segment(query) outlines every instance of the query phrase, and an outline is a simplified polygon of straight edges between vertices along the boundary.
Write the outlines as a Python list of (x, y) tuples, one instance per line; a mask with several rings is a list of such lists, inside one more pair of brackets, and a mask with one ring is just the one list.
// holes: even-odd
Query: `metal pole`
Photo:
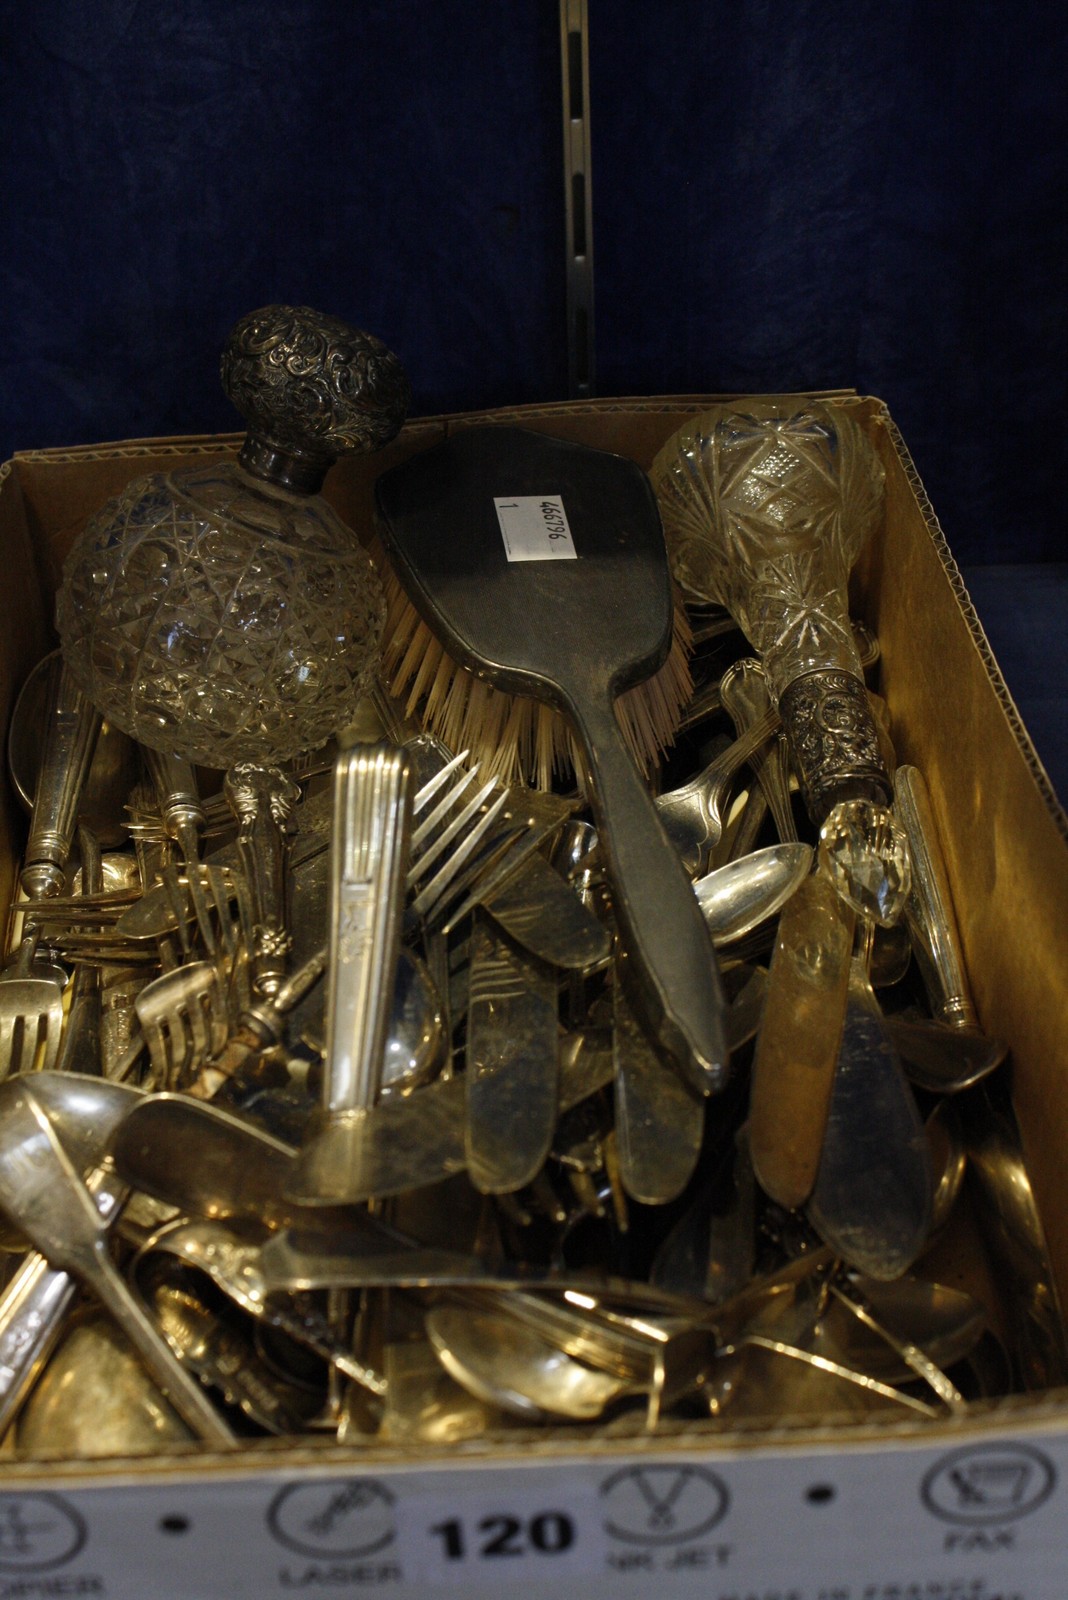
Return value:
[(567, 271), (566, 275), (568, 334), (569, 395), (575, 399), (594, 395), (594, 308), (590, 141), (587, 0), (560, 0)]

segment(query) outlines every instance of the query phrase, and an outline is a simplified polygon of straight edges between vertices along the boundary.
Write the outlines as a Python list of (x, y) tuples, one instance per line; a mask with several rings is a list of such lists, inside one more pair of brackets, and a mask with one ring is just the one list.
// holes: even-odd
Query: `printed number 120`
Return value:
[[(571, 1547), (575, 1538), (575, 1527), (570, 1517), (559, 1511), (547, 1511), (535, 1515), (525, 1522), (521, 1518), (505, 1515), (485, 1517), (476, 1526), (480, 1537), (475, 1554), (480, 1558), (522, 1556), (531, 1553), (550, 1555), (559, 1554)], [(467, 1546), (467, 1531), (460, 1519), (450, 1519), (432, 1527), (430, 1531), (441, 1538), (445, 1556), (451, 1560), (462, 1560), (470, 1553)]]

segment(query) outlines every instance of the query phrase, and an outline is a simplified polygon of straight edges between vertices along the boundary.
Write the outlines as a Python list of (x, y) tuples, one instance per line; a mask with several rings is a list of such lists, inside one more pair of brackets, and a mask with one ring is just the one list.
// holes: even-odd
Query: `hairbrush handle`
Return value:
[(591, 802), (612, 885), (612, 898), (619, 931), (622, 958), (619, 965), (638, 1014), (655, 1042), (671, 1059), (685, 1080), (701, 1095), (719, 1090), (726, 1081), (729, 1055), (725, 1037), (725, 1007), (712, 940), (691, 883), (661, 823), (651, 795), (625, 746), (609, 699), (571, 698), (570, 709), (574, 727), (581, 739), (591, 782)]

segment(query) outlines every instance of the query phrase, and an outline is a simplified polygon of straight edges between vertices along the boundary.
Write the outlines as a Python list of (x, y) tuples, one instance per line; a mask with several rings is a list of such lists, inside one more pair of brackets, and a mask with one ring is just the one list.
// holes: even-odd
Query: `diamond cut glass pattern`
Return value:
[(322, 501), (255, 478), (234, 463), (139, 478), (91, 519), (67, 563), (56, 609), (66, 659), (82, 690), (114, 724), (144, 743), (220, 770), (242, 761), (285, 760), (323, 744), (350, 715), (375, 658), (384, 621), (384, 603), (376, 572), (357, 538)]

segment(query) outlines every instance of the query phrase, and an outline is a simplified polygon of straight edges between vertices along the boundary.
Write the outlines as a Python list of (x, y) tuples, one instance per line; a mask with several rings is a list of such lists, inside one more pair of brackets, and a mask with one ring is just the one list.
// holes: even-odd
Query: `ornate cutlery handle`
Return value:
[(224, 791), (239, 826), (238, 848), (252, 898), (254, 926), (251, 977), (253, 990), (260, 995), (273, 995), (283, 980), (291, 942), (285, 910), (285, 862), (288, 818), (300, 795), (299, 786), (278, 767), (244, 763), (229, 768), (224, 779)]

